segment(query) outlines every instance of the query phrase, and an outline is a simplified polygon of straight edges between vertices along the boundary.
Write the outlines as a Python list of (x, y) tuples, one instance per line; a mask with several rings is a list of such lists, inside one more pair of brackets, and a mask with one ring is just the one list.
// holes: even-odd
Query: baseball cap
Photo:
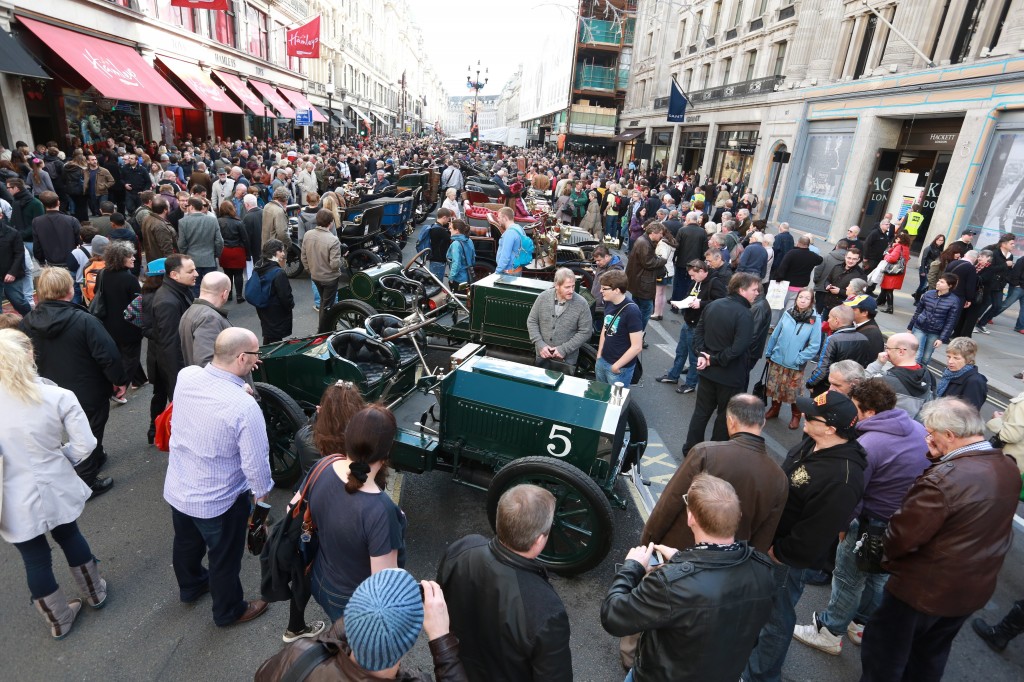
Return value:
[(217, 175), (225, 175), (228, 173), (227, 172), (226, 168), (222, 167), (221, 168), (217, 170)]
[(384, 569), (364, 581), (357, 587), (345, 609), (343, 619), (346, 637), (358, 664), (367, 670), (373, 672), (387, 669), (395, 665), (414, 645), (422, 628), (424, 613), (423, 602), (418, 583), (409, 573), (402, 569)]
[(819, 417), (825, 420), (826, 424), (835, 428), (838, 434), (843, 437), (852, 437), (856, 435), (854, 428), (858, 418), (857, 408), (848, 397), (836, 391), (829, 390), (813, 398), (805, 396), (796, 397), (796, 404), (799, 410), (807, 417)]
[(976, 236), (977, 236), (978, 232), (974, 229), (968, 228), (963, 231), (961, 236), (965, 235)]
[(844, 305), (853, 308), (859, 309), (868, 312), (875, 312), (877, 309), (877, 302), (875, 298), (866, 294), (856, 296), (850, 300), (844, 301)]
[(166, 258), (160, 258), (148, 262), (146, 274), (148, 277), (161, 276), (166, 273), (165, 262)]

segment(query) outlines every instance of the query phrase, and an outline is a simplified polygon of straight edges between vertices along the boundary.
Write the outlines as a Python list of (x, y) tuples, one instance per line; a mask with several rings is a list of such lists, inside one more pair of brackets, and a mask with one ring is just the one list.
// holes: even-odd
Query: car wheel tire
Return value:
[(298, 477), (301, 471), (300, 462), (293, 448), (294, 435), (308, 421), (299, 404), (280, 388), (263, 382), (256, 382), (255, 387), (260, 408), (265, 418), (269, 445), (269, 458), (272, 477), (276, 485), (286, 486), (291, 485)]
[(498, 501), (503, 493), (513, 486), (526, 483), (540, 486), (552, 492), (556, 500), (554, 520), (545, 549), (537, 560), (556, 574), (571, 576), (585, 572), (599, 565), (607, 555), (611, 547), (613, 536), (613, 525), (611, 505), (601, 488), (585, 473), (571, 464), (555, 458), (542, 456), (515, 459), (495, 474), (488, 489), (487, 510), (491, 527), (495, 527)]
[(382, 263), (382, 258), (378, 255), (367, 249), (356, 249), (346, 256), (350, 273), (358, 272), (373, 267)]
[(367, 318), (378, 313), (372, 306), (362, 301), (350, 299), (344, 299), (332, 306), (328, 313), (331, 330), (340, 331), (364, 327)]

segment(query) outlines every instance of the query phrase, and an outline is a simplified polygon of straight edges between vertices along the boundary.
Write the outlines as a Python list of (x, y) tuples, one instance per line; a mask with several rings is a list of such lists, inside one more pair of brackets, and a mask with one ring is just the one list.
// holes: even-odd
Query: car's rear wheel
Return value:
[(364, 270), (383, 263), (381, 256), (367, 249), (355, 249), (346, 256), (350, 272), (352, 273)]
[(287, 253), (287, 259), (284, 268), (285, 273), (288, 278), (295, 278), (301, 276), (305, 271), (301, 261), (301, 252), (299, 247), (294, 243), (289, 246)]
[(373, 307), (365, 302), (351, 299), (344, 299), (332, 306), (328, 313), (331, 329), (339, 331), (364, 327), (367, 318), (378, 313)]
[(498, 501), (504, 492), (518, 484), (533, 484), (549, 490), (556, 499), (554, 519), (545, 548), (537, 559), (550, 570), (561, 575), (576, 575), (596, 567), (606, 556), (612, 544), (613, 526), (611, 505), (603, 492), (589, 476), (576, 467), (561, 460), (550, 457), (526, 457), (512, 461), (495, 474), (488, 491), (487, 509), (491, 527), (495, 527)]
[(267, 383), (255, 382), (256, 396), (265, 419), (269, 444), (269, 458), (272, 476), (275, 484), (283, 486), (291, 485), (297, 478), (301, 470), (299, 460), (292, 447), (295, 435), (306, 422), (306, 417), (299, 404), (283, 390)]

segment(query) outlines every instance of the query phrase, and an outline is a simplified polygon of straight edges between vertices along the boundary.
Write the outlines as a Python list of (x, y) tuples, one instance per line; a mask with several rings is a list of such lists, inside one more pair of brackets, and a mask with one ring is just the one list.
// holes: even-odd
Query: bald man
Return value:
[[(261, 410), (243, 381), (259, 360), (256, 335), (244, 328), (232, 327), (221, 331), (214, 341), (213, 360), (203, 367), (187, 366), (179, 374), (175, 391), (169, 459), (162, 496), (172, 508), (173, 540), (171, 557), (181, 602), (192, 604), (209, 591), (215, 625), (224, 626), (251, 621), (267, 611), (267, 601), (245, 599), (240, 577), (250, 505), (250, 492), (257, 502), (264, 501), (273, 486), (269, 463), (269, 448), (266, 426)], [(208, 566), (202, 564), (205, 555)]]
[(227, 319), (228, 314), (224, 307), (230, 295), (231, 289), (231, 281), (227, 275), (219, 271), (213, 271), (206, 274), (201, 281), (199, 297), (195, 299), (180, 320), (178, 329), (185, 365), (197, 365), (204, 368), (213, 358), (215, 341), (221, 332), (231, 327)]

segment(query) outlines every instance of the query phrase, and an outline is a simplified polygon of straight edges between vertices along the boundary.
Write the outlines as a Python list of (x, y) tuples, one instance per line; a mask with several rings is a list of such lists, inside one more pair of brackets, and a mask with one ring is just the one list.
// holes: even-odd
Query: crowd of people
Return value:
[[(427, 635), (437, 680), (573, 679), (569, 614), (539, 561), (553, 524), (556, 500), (543, 488), (520, 484), (498, 501), (495, 538), (470, 535), (448, 545), (434, 580), (417, 583), (405, 569), (407, 517), (385, 492), (396, 418), (382, 405), (366, 404), (350, 382), (328, 386), (312, 421), (296, 438), (305, 477), (291, 505), (307, 505), (320, 543), (307, 575), (292, 576), (286, 589), (246, 598), (240, 574), (251, 510), (272, 492), (266, 427), (250, 383), (260, 346), (292, 336), (295, 298), (284, 267), (292, 244), (287, 208), (301, 203), (296, 247), (312, 281), (321, 332), (347, 274), (339, 233), (347, 183), (363, 182), (375, 193), (394, 181), (397, 167), (433, 165), (440, 169), (439, 209), (415, 240), (433, 274), (456, 289), (472, 282), (476, 256), (465, 215), (463, 163), (485, 168), (510, 199), (519, 190), (550, 201), (553, 215), (593, 235), (594, 287), (580, 293), (573, 270), (557, 269), (553, 287), (538, 297), (527, 322), (537, 366), (569, 372), (596, 333), (596, 380), (633, 384), (648, 325), (681, 318), (673, 366), (656, 380), (694, 397), (680, 465), (615, 577), (601, 606), (601, 624), (620, 644), (627, 681), (701, 679), (779, 680), (791, 640), (838, 655), (845, 635), (862, 649), (863, 679), (940, 679), (955, 633), (990, 598), (1010, 540), (1024, 461), (1024, 399), (982, 423), (987, 386), (971, 335), (1021, 299), (1024, 285), (1011, 234), (975, 251), (970, 230), (947, 247), (941, 236), (922, 249), (915, 309), (905, 333), (883, 335), (875, 316), (892, 312), (910, 264), (918, 206), (899, 222), (887, 216), (864, 235), (856, 225), (825, 254), (810, 237), (758, 219), (759, 198), (741, 181), (714, 181), (570, 152), (455, 149), (434, 138), (393, 138), (362, 144), (211, 140), (134, 148), (110, 139), (102, 149), (59, 151), (55, 145), (1, 152), (0, 289), (18, 314), (0, 317), (0, 404), (15, 426), (0, 433), (4, 502), (0, 533), (23, 557), (31, 599), (55, 638), (67, 636), (84, 603), (102, 608), (108, 585), (77, 522), (88, 500), (112, 490), (103, 441), (111, 410), (151, 383), (148, 440), (153, 445), (162, 419), (170, 420), (169, 457), (163, 493), (172, 515), (171, 557), (181, 602), (193, 603), (210, 593), (213, 623), (223, 627), (262, 617), (271, 598), (290, 601), (284, 648), (257, 671), (257, 680), (289, 679), (297, 667), (316, 671), (309, 679), (422, 678), (402, 663), (422, 629)], [(529, 239), (510, 205), (498, 211), (497, 273), (519, 274)], [(789, 404), (789, 428), (803, 433), (781, 466), (769, 455), (761, 430)], [(1023, 601), (998, 625), (975, 621), (974, 630), (997, 650), (1024, 629)], [(795, 608), (806, 583), (832, 584), (829, 607), (798, 625)], [(62, 547), (81, 598), (68, 597), (54, 575), (47, 533)], [(261, 333), (231, 324), (231, 303), (256, 307)], [(945, 369), (936, 380), (927, 363), (945, 345)], [(310, 597), (328, 620), (305, 618)], [(1024, 306), (1015, 330), (1024, 333)]]

